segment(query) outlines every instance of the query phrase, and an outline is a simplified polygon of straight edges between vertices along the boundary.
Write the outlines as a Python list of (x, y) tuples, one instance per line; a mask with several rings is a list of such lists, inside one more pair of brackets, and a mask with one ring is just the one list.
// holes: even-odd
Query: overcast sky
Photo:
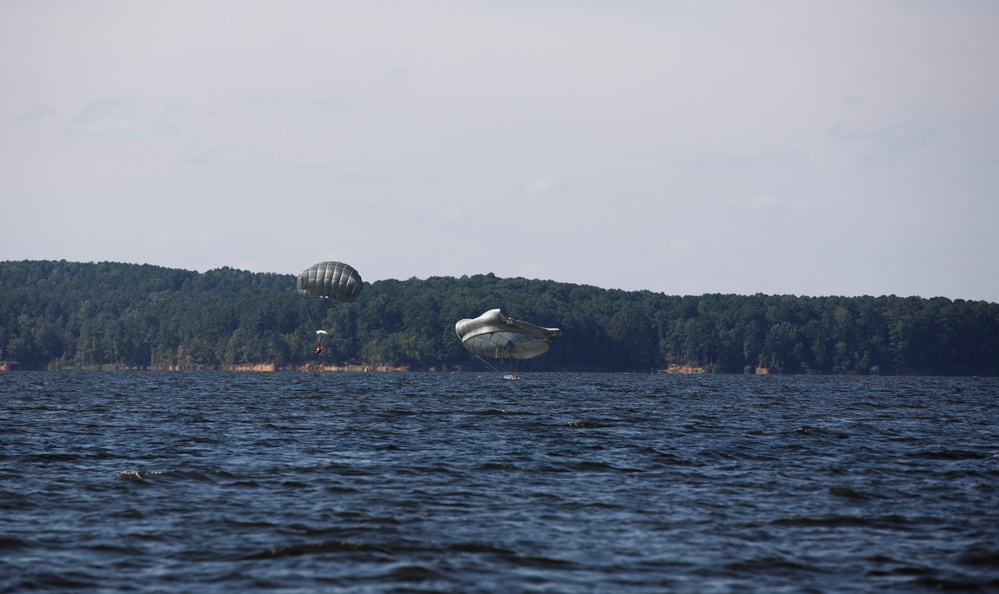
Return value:
[(627, 1), (364, 2), (296, 1), (47, 2), (8, 0), (0, 3), (0, 260), (116, 261), (203, 271), (221, 267), (294, 274), (323, 259), (348, 261), (369, 281), (487, 273), (669, 294), (911, 295), (999, 301), (999, 1)]

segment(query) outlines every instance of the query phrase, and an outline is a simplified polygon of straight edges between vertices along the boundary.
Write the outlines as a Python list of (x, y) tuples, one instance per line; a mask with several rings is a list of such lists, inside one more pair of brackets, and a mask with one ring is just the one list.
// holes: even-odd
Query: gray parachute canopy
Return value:
[(545, 328), (504, 316), (500, 309), (491, 309), (475, 319), (463, 319), (456, 323), (455, 330), (463, 345), (468, 351), (480, 357), (522, 359), (530, 359), (547, 351), (552, 342), (560, 336), (561, 332), (556, 328)]
[(314, 265), (301, 272), (297, 279), (297, 290), (299, 294), (327, 298), (332, 298), (346, 302), (355, 302), (363, 287), (363, 282), (357, 271), (349, 265), (334, 261), (326, 261)]

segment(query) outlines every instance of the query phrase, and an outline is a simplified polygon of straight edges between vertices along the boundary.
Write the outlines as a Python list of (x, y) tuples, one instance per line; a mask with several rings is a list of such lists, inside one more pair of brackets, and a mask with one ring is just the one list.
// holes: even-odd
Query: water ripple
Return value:
[(18, 372), (0, 376), (0, 591), (154, 591), (169, 594), (193, 591), (488, 592), (798, 592), (923, 590), (990, 591), (999, 587), (999, 537), (994, 529), (999, 501), (999, 418), (994, 405), (999, 383), (969, 378), (774, 377), (551, 374), (508, 383), (488, 374), (404, 374), (50, 373)]

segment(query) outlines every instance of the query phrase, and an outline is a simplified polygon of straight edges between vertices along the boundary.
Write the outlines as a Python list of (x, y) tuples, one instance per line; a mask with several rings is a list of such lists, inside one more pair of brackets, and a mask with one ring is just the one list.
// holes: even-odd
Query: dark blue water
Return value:
[(489, 374), (14, 372), (0, 375), (0, 591), (119, 592), (729, 592), (999, 591), (999, 380), (990, 378), (785, 377), (535, 374), (513, 383)]

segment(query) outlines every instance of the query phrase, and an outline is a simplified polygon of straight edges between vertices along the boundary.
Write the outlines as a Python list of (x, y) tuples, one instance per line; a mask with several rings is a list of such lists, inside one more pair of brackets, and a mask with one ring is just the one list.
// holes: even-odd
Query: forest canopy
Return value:
[[(720, 373), (753, 373), (999, 375), (999, 304), (940, 297), (823, 297), (709, 294), (698, 296), (678, 296), (482, 274), (471, 276), (369, 282), (353, 304), (326, 299), (319, 321), (328, 332), (324, 361), (425, 370), (483, 369), (455, 335), (455, 322), (498, 308), (510, 317), (561, 330), (561, 338), (539, 359), (543, 370), (608, 372), (689, 369)], [(261, 363), (291, 369), (313, 361), (316, 337), (306, 299), (296, 292), (296, 274), (251, 273), (226, 267), (202, 273), (147, 265), (56, 261), (0, 261), (0, 359), (13, 369), (59, 369), (106, 367), (169, 368), (221, 368)]]

